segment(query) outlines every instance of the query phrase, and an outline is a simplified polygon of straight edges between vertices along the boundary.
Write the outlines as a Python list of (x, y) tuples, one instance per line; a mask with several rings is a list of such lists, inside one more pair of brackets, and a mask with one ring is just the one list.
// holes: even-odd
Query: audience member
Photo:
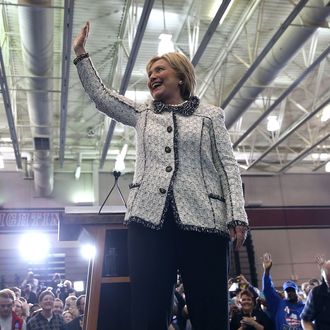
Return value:
[(64, 305), (61, 299), (57, 298), (55, 298), (54, 302), (53, 313), (56, 314), (60, 315), (62, 316), (64, 309)]
[(75, 291), (72, 286), (72, 282), (68, 280), (65, 280), (61, 286), (60, 284), (60, 291), (58, 297), (65, 303), (66, 298), (69, 296), (75, 296)]
[(81, 295), (77, 298), (76, 302), (76, 306), (79, 314), (79, 316), (75, 318), (65, 326), (65, 329), (68, 330), (81, 330), (82, 328), (82, 324), (84, 316), (85, 304), (86, 295)]
[(53, 288), (52, 289), (52, 290), (55, 296), (57, 296), (61, 286), (62, 282), (61, 277), (59, 273), (55, 273), (52, 278), (48, 285)]
[(51, 291), (47, 290), (41, 292), (39, 298), (39, 303), (42, 309), (41, 311), (36, 313), (37, 314), (28, 320), (27, 326), (27, 330), (64, 330), (64, 322), (62, 317), (52, 312), (54, 305), (55, 296)]
[(9, 288), (9, 289), (14, 292), (16, 299), (19, 299), (21, 296), (21, 289), (17, 287), (13, 287)]
[(304, 282), (301, 284), (301, 288), (302, 298), (304, 302), (305, 302), (307, 298), (310, 291), (315, 287), (320, 285), (321, 284), (319, 280), (315, 278), (313, 278), (306, 282)]
[(22, 317), (25, 322), (30, 314), (30, 306), (26, 299), (24, 297), (20, 297), (19, 299), (22, 303)]
[(65, 324), (67, 324), (74, 320), (75, 317), (74, 316), (69, 310), (67, 310), (63, 312), (62, 315), (63, 319)]
[(27, 283), (23, 288), (22, 286), (22, 297), (24, 297), (27, 301), (28, 303), (33, 304), (34, 304), (38, 302), (37, 296), (31, 289), (31, 284)]
[(12, 310), (16, 313), (16, 315), (20, 317), (21, 318), (22, 318), (23, 312), (23, 302), (21, 300), (17, 299), (15, 299), (14, 302)]
[(29, 316), (27, 318), (26, 323), (28, 323), (29, 319), (36, 315), (38, 313), (42, 311), (42, 309), (40, 305), (38, 304), (32, 304), (34, 305), (29, 304), (31, 305), (29, 311)]
[(29, 271), (26, 277), (21, 284), (21, 287), (25, 287), (27, 285), (25, 284), (30, 284), (31, 290), (33, 292), (36, 294), (37, 294), (38, 287), (39, 285), (39, 281), (38, 279), (34, 277), (34, 273), (31, 271)]
[(245, 289), (239, 293), (237, 301), (239, 307), (237, 311), (233, 313), (230, 323), (230, 330), (240, 330), (244, 329), (249, 330), (273, 330), (274, 328), (273, 322), (271, 320), (262, 310), (256, 308), (256, 302), (254, 296), (249, 290)]
[(78, 309), (76, 304), (77, 298), (76, 296), (69, 296), (65, 299), (64, 310), (65, 311), (70, 311), (76, 318), (79, 314)]
[(16, 314), (13, 310), (15, 298), (15, 296), (14, 292), (9, 289), (4, 289), (0, 291), (0, 329), (7, 330), (7, 329), (24, 330), (26, 329), (26, 326), (24, 320), (18, 316)]
[(267, 307), (272, 319), (275, 323), (276, 330), (291, 329), (297, 330), (302, 329), (300, 315), (304, 307), (304, 304), (298, 300), (298, 287), (296, 283), (290, 280), (283, 283), (284, 297), (279, 296), (274, 287), (272, 281), (270, 274), (270, 270), (272, 266), (272, 261), (271, 256), (268, 252), (263, 255), (263, 266), (264, 270), (263, 279), (263, 292), (265, 296), (267, 304)]
[(309, 294), (307, 299), (306, 304), (301, 314), (301, 323), (304, 330), (330, 330), (330, 260), (323, 262), (321, 269), (321, 273), (323, 280), (322, 284), (313, 288)]

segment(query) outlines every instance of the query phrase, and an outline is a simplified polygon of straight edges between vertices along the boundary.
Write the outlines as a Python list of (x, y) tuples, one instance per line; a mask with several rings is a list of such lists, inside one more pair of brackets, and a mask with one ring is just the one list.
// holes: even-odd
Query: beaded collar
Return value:
[(154, 108), (154, 112), (158, 114), (159, 114), (165, 111), (179, 113), (184, 116), (188, 116), (192, 115), (197, 108), (200, 102), (198, 97), (194, 96), (193, 96), (189, 98), (189, 99), (182, 103), (178, 105), (173, 105), (165, 104), (160, 101), (153, 101)]

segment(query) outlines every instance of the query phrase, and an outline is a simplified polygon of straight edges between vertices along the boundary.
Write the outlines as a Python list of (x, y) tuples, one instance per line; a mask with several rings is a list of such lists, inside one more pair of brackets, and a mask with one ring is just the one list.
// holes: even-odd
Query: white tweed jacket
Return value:
[(175, 202), (177, 214), (177, 221), (183, 229), (218, 233), (228, 235), (228, 227), (239, 225), (249, 226), (245, 212), (241, 180), (236, 160), (235, 160), (229, 135), (224, 123), (224, 111), (218, 107), (200, 104), (191, 114), (185, 115), (175, 111), (156, 111), (154, 101), (147, 104), (137, 104), (114, 91), (105, 87), (94, 68), (90, 59), (86, 58), (77, 63), (77, 68), (80, 79), (85, 90), (99, 110), (117, 121), (135, 128), (137, 141), (137, 155), (133, 182), (130, 186), (130, 191), (127, 204), (126, 222), (137, 221), (156, 229), (161, 227), (163, 219), (163, 213), (166, 203), (168, 190), (172, 190)]

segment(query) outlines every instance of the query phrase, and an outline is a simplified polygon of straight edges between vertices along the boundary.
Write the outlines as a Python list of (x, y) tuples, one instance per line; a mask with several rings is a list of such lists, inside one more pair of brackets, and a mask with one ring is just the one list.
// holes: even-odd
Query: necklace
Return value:
[(179, 107), (183, 105), (189, 101), (187, 100), (184, 101), (178, 104), (165, 104), (168, 106), (175, 107)]
[(169, 104), (165, 104), (159, 101), (154, 101), (154, 107), (153, 111), (156, 113), (161, 113), (165, 111), (178, 113), (184, 116), (188, 116), (192, 115), (199, 105), (199, 98), (195, 96), (193, 96), (179, 104), (173, 105)]

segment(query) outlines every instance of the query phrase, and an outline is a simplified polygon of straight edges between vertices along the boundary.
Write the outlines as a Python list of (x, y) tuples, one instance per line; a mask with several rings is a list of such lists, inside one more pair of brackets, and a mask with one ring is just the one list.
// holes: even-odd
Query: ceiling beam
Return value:
[(284, 132), (275, 143), (274, 143), (261, 155), (255, 160), (251, 163), (247, 169), (248, 170), (251, 168), (262, 159), (271, 151), (286, 139), (299, 128), (315, 115), (325, 107), (330, 101), (330, 97), (328, 97), (324, 102), (311, 112), (303, 116), (300, 120), (295, 123)]
[(17, 167), (18, 169), (22, 169), (22, 163), (16, 131), (13, 115), (9, 92), (6, 76), (5, 70), (5, 66), (3, 60), (2, 49), (0, 45), (0, 89), (3, 96), (4, 105), (7, 117), (7, 120), (9, 128), (12, 143), (14, 151), (16, 162)]
[(71, 44), (72, 38), (73, 18), (74, 0), (65, 0), (64, 12), (63, 31), (63, 37), (62, 60), (62, 76), (61, 85), (60, 118), (60, 128), (59, 155), (60, 167), (63, 167), (65, 151), (66, 132), (67, 118), (68, 89), (69, 89), (70, 66), (71, 62)]
[(304, 157), (310, 152), (317, 146), (328, 139), (330, 137), (330, 133), (329, 133), (325, 135), (325, 136), (318, 140), (313, 144), (309, 147), (303, 151), (288, 163), (279, 170), (278, 173), (283, 173), (287, 171), (293, 164)]
[(312, 170), (312, 172), (316, 172), (317, 171), (326, 165), (328, 161), (324, 161), (322, 162), (316, 167)]
[(330, 46), (328, 46), (312, 64), (305, 70), (303, 72), (291, 85), (287, 88), (265, 112), (263, 112), (261, 116), (242, 134), (237, 141), (234, 142), (233, 146), (234, 148), (238, 147), (241, 142), (250, 135), (250, 134), (268, 115), (287, 97), (292, 91), (295, 88), (305, 79), (312, 70), (314, 70), (317, 65), (329, 54), (330, 50)]
[[(128, 86), (128, 85), (137, 56), (142, 40), (147, 24), (154, 2), (154, 0), (145, 0), (143, 7), (143, 9), (136, 33), (126, 67), (121, 83), (120, 89), (119, 90), (119, 94), (124, 95)], [(114, 130), (116, 125), (116, 120), (115, 122), (112, 118), (110, 124), (107, 134), (103, 148), (101, 157), (100, 162), (100, 168), (103, 168), (104, 163), (106, 159), (106, 157), (111, 141)]]
[[(235, 123), (250, 106), (258, 95), (274, 80), (279, 73), (289, 62), (297, 52), (317, 30), (319, 27), (324, 25), (330, 13), (330, 6), (324, 4), (323, 0), (310, 0), (308, 4), (301, 10), (306, 0), (301, 0), (291, 13), (284, 23), (261, 53), (268, 53), (259, 64), (258, 57), (251, 69), (255, 66), (253, 73), (249, 74), (250, 69), (243, 77), (239, 84), (234, 88), (221, 107), (226, 107), (226, 116), (225, 123), (228, 129)], [(292, 21), (293, 16), (297, 17)], [(300, 10), (301, 14), (297, 16)], [(284, 34), (281, 30), (285, 30)]]
[(225, 13), (231, 1), (232, 0), (223, 0), (217, 12), (209, 26), (197, 50), (191, 62), (193, 66), (196, 66), (203, 54), (206, 49), (209, 42), (217, 28), (221, 19)]
[(298, 15), (304, 7), (309, 0), (301, 0), (295, 7), (294, 9), (287, 18), (277, 31), (264, 48), (254, 62), (246, 72), (227, 97), (222, 104), (221, 107), (224, 108), (226, 107), (246, 81), (248, 80), (254, 71), (259, 65), (269, 52), (277, 41), (283, 34), (292, 22)]
[(216, 59), (214, 64), (209, 71), (203, 80), (202, 84), (201, 84), (197, 94), (201, 99), (208, 89), (211, 82), (213, 78), (215, 73), (217, 73), (222, 65), (235, 44), (243, 29), (255, 11), (259, 4), (263, 0), (251, 0), (246, 8), (243, 12), (238, 23), (235, 26), (235, 28), (225, 45), (221, 45), (218, 52), (219, 54)]

